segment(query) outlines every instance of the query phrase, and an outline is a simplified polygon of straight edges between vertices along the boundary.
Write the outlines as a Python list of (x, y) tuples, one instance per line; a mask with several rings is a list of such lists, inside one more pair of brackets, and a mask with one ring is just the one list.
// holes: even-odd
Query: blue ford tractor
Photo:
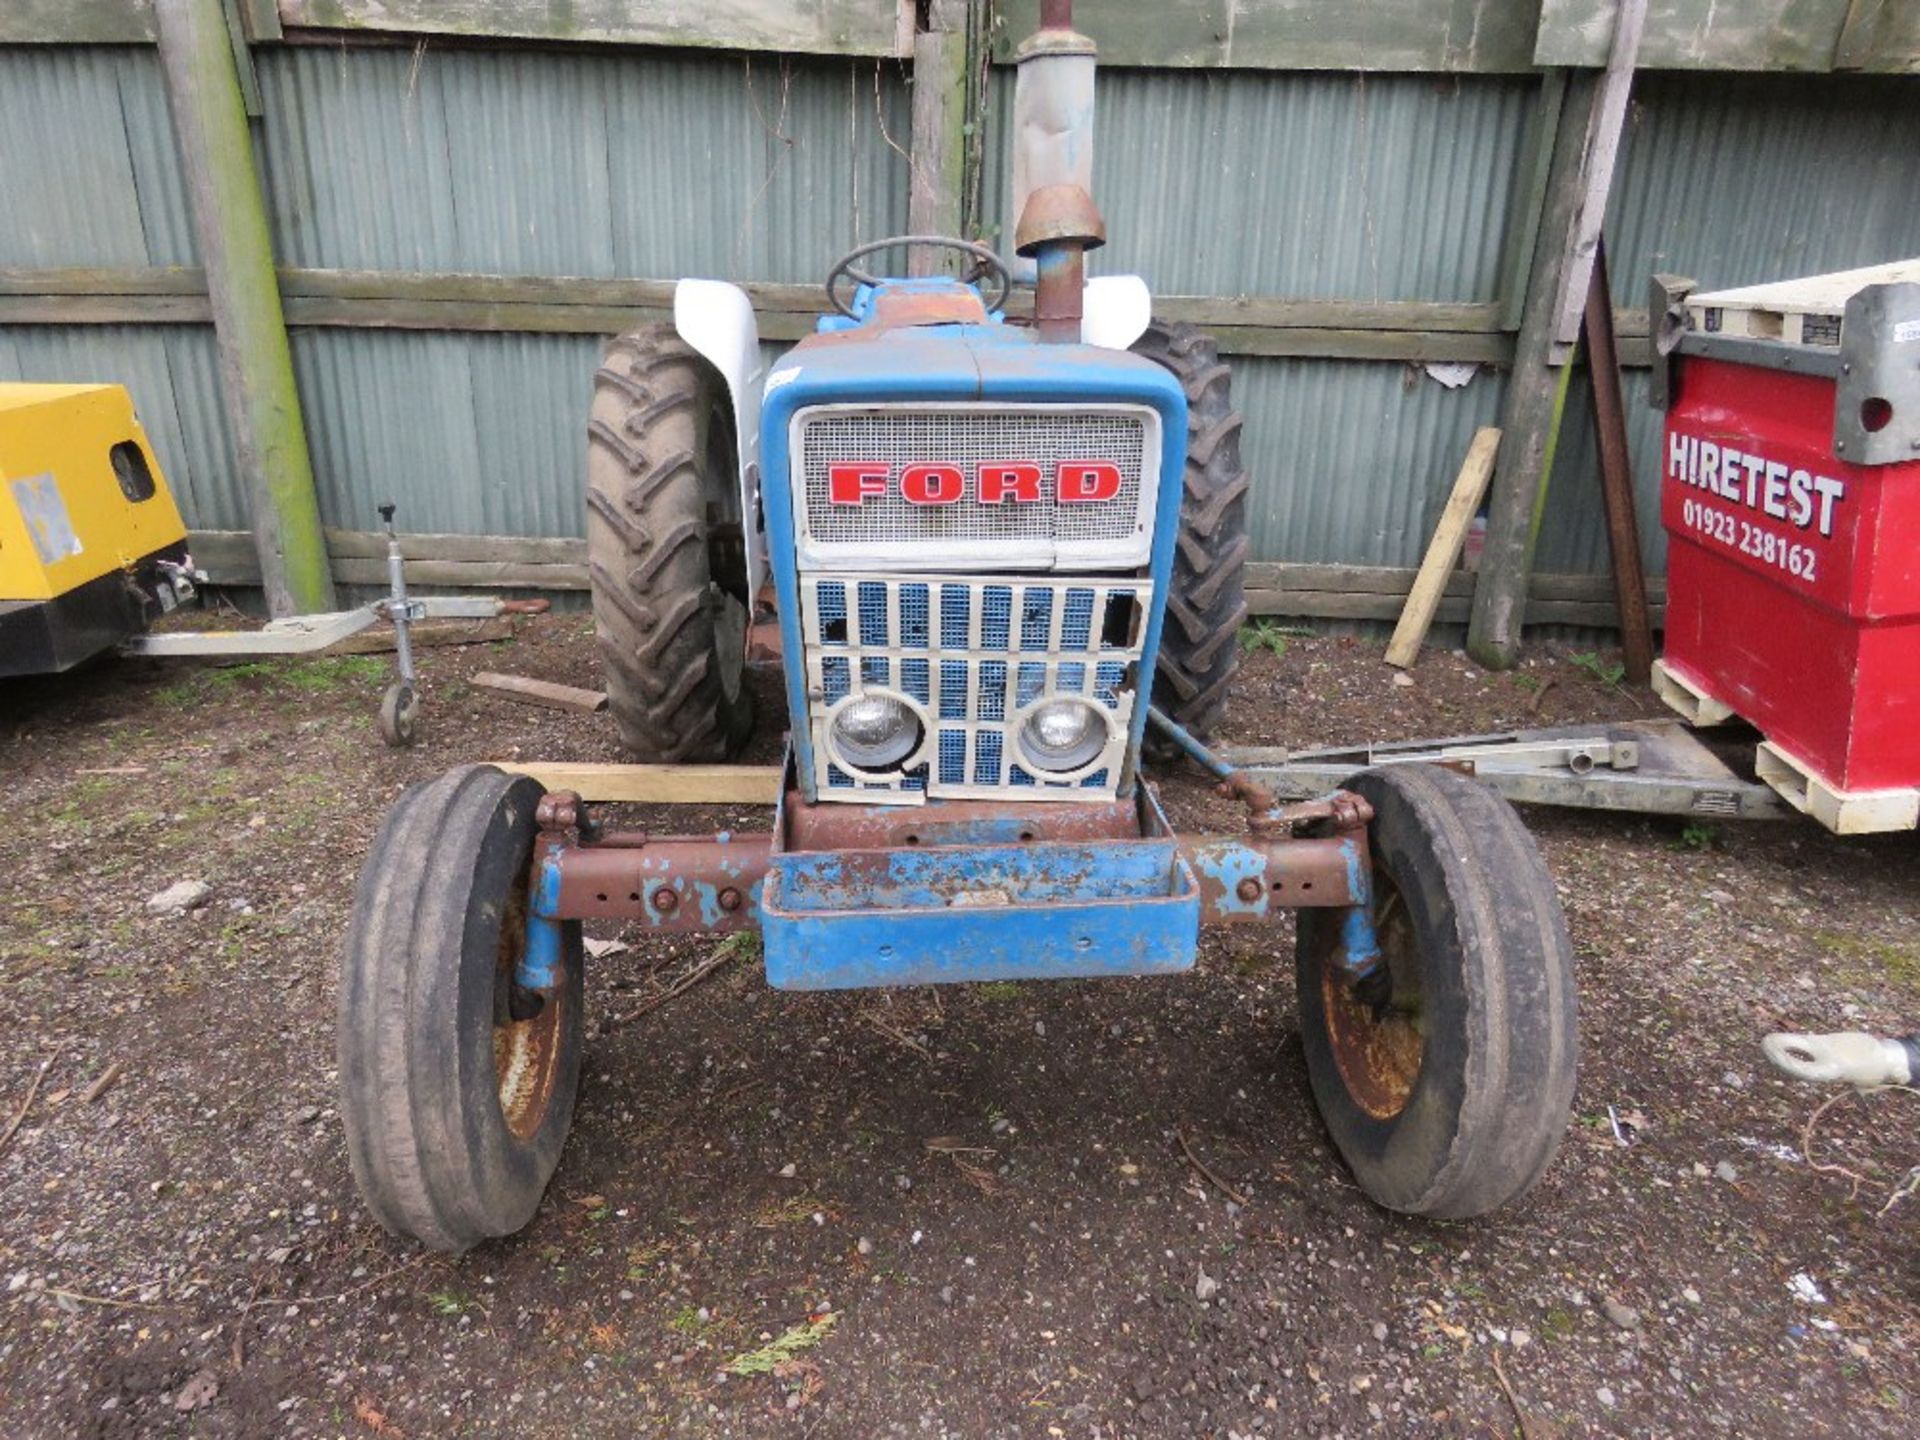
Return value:
[[(580, 798), (486, 766), (464, 766), (401, 795), (364, 864), (344, 960), (339, 1028), (341, 1102), (358, 1189), (380, 1222), (433, 1248), (456, 1252), (527, 1224), (558, 1161), (580, 1072), (585, 992), (582, 921), (621, 920), (661, 935), (758, 929), (768, 983), (789, 990), (1165, 973), (1191, 968), (1202, 923), (1269, 926), (1294, 911), (1300, 1026), (1312, 1088), (1330, 1135), (1366, 1192), (1385, 1207), (1432, 1217), (1478, 1216), (1524, 1194), (1548, 1165), (1567, 1123), (1575, 1078), (1575, 1004), (1567, 930), (1542, 859), (1506, 801), (1452, 770), (1407, 766), (1364, 771), (1321, 800), (1282, 806), (1204, 746), (1226, 703), (1243, 616), (1244, 492), (1228, 370), (1197, 331), (1150, 326), (1147, 287), (1132, 277), (1084, 280), (1084, 253), (1105, 238), (1087, 187), (1093, 54), (1053, 0), (1021, 57), (1016, 106), (1016, 263), (966, 240), (908, 237), (856, 249), (828, 277), (833, 313), (767, 370), (746, 294), (718, 281), (681, 282), (673, 322), (612, 341), (594, 380), (586, 493), (593, 602), (613, 713), (627, 747), (643, 762), (717, 761), (736, 755), (755, 722), (744, 676), (749, 628), (779, 631), (788, 737), (782, 794), (768, 831), (671, 838), (607, 829)], [(1207, 766), (1248, 809), (1240, 834), (1176, 834), (1141, 769), (1150, 742)], [(961, 261), (953, 271), (890, 279), (865, 267), (882, 251)], [(1030, 261), (1031, 304), (1010, 298)]]

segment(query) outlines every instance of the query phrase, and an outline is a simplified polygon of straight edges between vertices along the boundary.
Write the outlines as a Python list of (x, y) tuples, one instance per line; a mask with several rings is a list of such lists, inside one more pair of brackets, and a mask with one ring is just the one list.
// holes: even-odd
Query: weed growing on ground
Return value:
[(1569, 657), (1571, 663), (1581, 669), (1606, 686), (1615, 689), (1621, 688), (1625, 677), (1625, 667), (1621, 662), (1605, 662), (1597, 652), (1579, 652)]

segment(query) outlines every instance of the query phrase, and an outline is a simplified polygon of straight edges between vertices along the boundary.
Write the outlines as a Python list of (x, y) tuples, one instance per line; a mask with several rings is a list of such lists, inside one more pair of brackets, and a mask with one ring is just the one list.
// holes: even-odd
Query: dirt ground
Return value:
[[(371, 720), (385, 671), (372, 657), (210, 669), (123, 661), (0, 688), (0, 765), (9, 823), (0, 842), (0, 1129), (25, 1110), (0, 1159), (0, 1424), (5, 1436), (1027, 1436), (1914, 1435), (1918, 1196), (1879, 1213), (1920, 1155), (1912, 1093), (1842, 1100), (1818, 1119), (1812, 1165), (1802, 1132), (1822, 1095), (1773, 1078), (1756, 1045), (1769, 1028), (1911, 1030), (1920, 1020), (1920, 838), (1834, 839), (1808, 822), (1710, 828), (1600, 814), (1528, 813), (1562, 894), (1578, 950), (1584, 1051), (1574, 1127), (1545, 1182), (1517, 1208), (1480, 1223), (1433, 1225), (1382, 1212), (1356, 1192), (1317, 1122), (1304, 1082), (1287, 932), (1209, 934), (1191, 977), (798, 996), (769, 991), (748, 948), (671, 1001), (635, 1014), (716, 952), (712, 940), (641, 941), (591, 971), (589, 1053), (572, 1139), (545, 1204), (526, 1233), (455, 1260), (424, 1255), (373, 1226), (354, 1196), (333, 1092), (336, 956), (357, 867), (385, 807), (406, 783), (479, 757), (617, 758), (610, 720), (537, 711), (469, 688), (482, 667), (595, 684), (587, 621), (561, 614), (526, 622), (515, 641), (427, 652), (426, 742), (408, 754), (382, 749)], [(1393, 685), (1371, 642), (1272, 634), (1250, 654), (1230, 739), (1296, 745), (1651, 715), (1658, 705), (1552, 645), (1512, 677), (1484, 676), (1451, 651), (1428, 651), (1411, 686)], [(1230, 817), (1190, 772), (1164, 782), (1186, 823)], [(751, 810), (640, 814), (657, 830), (767, 824)], [(182, 879), (210, 885), (208, 901), (179, 918), (149, 914), (147, 899)], [(769, 1373), (722, 1373), (757, 1350)]]

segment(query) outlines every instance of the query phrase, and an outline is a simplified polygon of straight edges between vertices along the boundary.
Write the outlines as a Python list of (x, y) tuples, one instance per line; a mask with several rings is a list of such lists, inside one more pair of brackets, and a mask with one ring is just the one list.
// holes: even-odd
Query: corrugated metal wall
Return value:
[[(262, 164), (282, 263), (315, 268), (660, 278), (683, 274), (810, 283), (852, 242), (906, 229), (908, 97), (897, 63), (749, 60), (703, 53), (526, 51), (439, 46), (261, 48)], [(1368, 300), (1501, 301), (1538, 82), (1525, 77), (1113, 71), (1102, 73), (1096, 187), (1113, 239), (1095, 268), (1140, 271), (1162, 293)], [(1636, 305), (1655, 265), (1728, 285), (1920, 252), (1920, 87), (1900, 79), (1641, 76), (1609, 227), (1618, 304)], [(581, 440), (595, 341), (587, 337), (312, 328), (295, 330), (294, 351), (328, 523), (366, 529), (378, 500), (399, 500), (408, 529), (505, 534), (578, 535)], [(1261, 560), (1414, 565), (1473, 429), (1498, 417), (1503, 377), (1488, 369), (1454, 391), (1399, 363), (1238, 358), (1235, 375), (1255, 484), (1251, 524)], [(173, 266), (196, 262), (155, 55), (145, 48), (0, 48), (0, 267)], [(116, 377), (129, 382), (195, 526), (240, 529), (247, 520), (224, 429), (210, 332), (200, 325), (0, 328), (0, 378)], [(1541, 568), (1593, 572), (1606, 563), (1586, 410), (1575, 408), (1550, 496)], [(1657, 432), (1637, 375), (1629, 378), (1650, 561), (1663, 558), (1652, 507)], [(995, 73), (987, 141), (987, 218), (1004, 232), (1006, 76)]]
[[(902, 67), (892, 62), (803, 62), (676, 53), (533, 53), (437, 47), (261, 49), (256, 57), (262, 95), (261, 160), (280, 263), (312, 268), (600, 277), (696, 276), (814, 282), (856, 240), (906, 229), (908, 100)], [(600, 343), (592, 337), (295, 327), (293, 351), (326, 523), (372, 529), (380, 500), (397, 500), (407, 529), (507, 535), (580, 535), (581, 481), (589, 381)], [(156, 55), (150, 48), (0, 49), (0, 193), (35, 201), (0, 206), (0, 266), (44, 268), (197, 264)], [(211, 331), (202, 325), (0, 327), (0, 378), (112, 377), (128, 383), (194, 527), (245, 528), (248, 514), (225, 434)]]
[[(1538, 83), (1524, 78), (1105, 70), (1099, 80), (1094, 186), (1111, 240), (1090, 261), (1096, 273), (1141, 273), (1157, 293), (1389, 301), (1497, 302), (1509, 219), (1519, 210), (1520, 167)], [(1241, 448), (1256, 482), (1249, 517), (1256, 559), (1376, 565), (1415, 565), (1474, 429), (1497, 420), (1502, 382), (1491, 369), (1452, 391), (1404, 364), (1234, 357), (1235, 400), (1247, 419)], [(982, 191), (988, 224), (1004, 245), (1011, 235), (1005, 150), (990, 144)], [(995, 76), (992, 135), (1010, 131), (1011, 77)]]

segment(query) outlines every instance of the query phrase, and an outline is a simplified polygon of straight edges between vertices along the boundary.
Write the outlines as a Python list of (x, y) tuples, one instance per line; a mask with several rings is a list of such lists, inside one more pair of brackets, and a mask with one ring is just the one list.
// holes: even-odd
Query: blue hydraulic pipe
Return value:
[(1148, 712), (1149, 723), (1173, 740), (1185, 753), (1219, 779), (1228, 780), (1237, 773), (1236, 768), (1223, 760), (1196, 737), (1157, 707), (1150, 706)]

